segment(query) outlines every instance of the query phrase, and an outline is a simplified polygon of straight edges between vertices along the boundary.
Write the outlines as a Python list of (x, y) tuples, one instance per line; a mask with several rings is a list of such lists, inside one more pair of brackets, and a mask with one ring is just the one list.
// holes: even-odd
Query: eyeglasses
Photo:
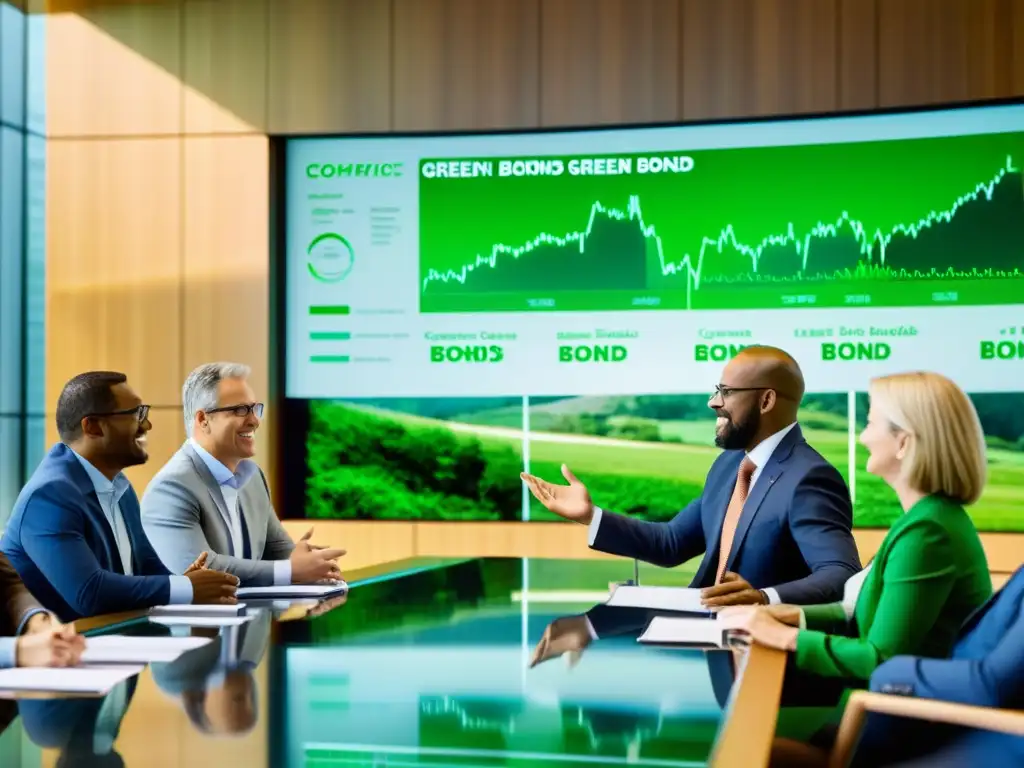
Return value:
[(745, 392), (761, 392), (770, 390), (775, 392), (777, 397), (786, 400), (794, 401), (797, 399), (773, 387), (732, 387), (716, 384), (713, 392), (708, 399), (712, 400), (719, 396), (724, 400), (734, 393)]
[(264, 403), (253, 403), (251, 404), (241, 404), (210, 409), (206, 409), (205, 413), (209, 414), (216, 413), (229, 413), (237, 417), (242, 418), (247, 417), (251, 412), (258, 418), (262, 418), (264, 410)]
[(765, 391), (774, 388), (768, 387), (731, 387), (718, 384), (714, 386), (714, 391), (708, 398), (713, 399), (719, 396), (724, 400), (734, 393), (744, 392)]
[(130, 409), (126, 409), (108, 412), (88, 414), (88, 417), (109, 417), (125, 415), (135, 415), (140, 423), (146, 420), (151, 406), (143, 404)]

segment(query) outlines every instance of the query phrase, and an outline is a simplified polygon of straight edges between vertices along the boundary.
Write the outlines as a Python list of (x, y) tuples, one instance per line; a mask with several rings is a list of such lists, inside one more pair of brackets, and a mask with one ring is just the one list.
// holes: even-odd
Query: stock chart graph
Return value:
[(826, 307), (1015, 304), (1024, 296), (1024, 133), (998, 134), (853, 143), (706, 150), (694, 154), (693, 169), (684, 174), (549, 175), (420, 180), (421, 312), (650, 309), (760, 309), (805, 306)]

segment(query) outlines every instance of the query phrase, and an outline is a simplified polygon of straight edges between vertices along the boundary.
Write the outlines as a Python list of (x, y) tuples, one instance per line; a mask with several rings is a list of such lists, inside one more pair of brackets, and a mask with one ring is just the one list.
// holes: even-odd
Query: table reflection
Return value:
[(253, 619), (243, 625), (226, 627), (217, 632), (204, 629), (185, 629), (193, 635), (209, 635), (214, 638), (211, 643), (186, 653), (173, 662), (155, 663), (150, 666), (153, 679), (160, 690), (179, 701), (191, 724), (203, 733), (222, 735), (243, 735), (255, 728), (257, 717), (257, 686), (254, 679), (254, 671), (265, 655), (270, 639), (272, 611), (258, 609)]
[[(636, 617), (626, 615), (623, 630), (593, 642), (574, 669), (557, 659), (528, 670), (532, 650), (549, 624), (560, 617), (578, 615), (590, 606), (585, 599), (608, 594), (607, 568), (598, 568), (587, 578), (587, 564), (582, 562), (573, 577), (584, 584), (545, 583), (543, 568), (532, 570), (533, 561), (474, 560), (354, 590), (345, 609), (321, 620), (285, 628), (278, 674), (287, 684), (278, 699), (282, 740), (277, 756), (281, 765), (304, 766), (451, 763), (474, 765), (574, 764), (699, 765), (705, 762), (722, 716), (703, 653), (640, 647), (629, 627)], [(578, 593), (566, 601), (567, 589)]]
[[(620, 563), (474, 559), (458, 561), (398, 564), (363, 578), (352, 578), (348, 597), (320, 603), (302, 602), (248, 606), (248, 622), (222, 628), (160, 627), (143, 619), (107, 630), (122, 633), (168, 633), (210, 637), (212, 641), (167, 663), (156, 663), (100, 699), (29, 699), (18, 702), (23, 734), (46, 751), (41, 765), (144, 765), (148, 768), (190, 768), (198, 761), (275, 768), (329, 768), (381, 765), (580, 765), (688, 766), (705, 764), (722, 717), (704, 652), (643, 647), (627, 625), (636, 618), (625, 613), (617, 629), (614, 615), (603, 615), (602, 637), (590, 643), (573, 668), (558, 657), (529, 669), (530, 656), (546, 629), (556, 618), (579, 616), (605, 595)], [(20, 760), (22, 768), (40, 764)]]

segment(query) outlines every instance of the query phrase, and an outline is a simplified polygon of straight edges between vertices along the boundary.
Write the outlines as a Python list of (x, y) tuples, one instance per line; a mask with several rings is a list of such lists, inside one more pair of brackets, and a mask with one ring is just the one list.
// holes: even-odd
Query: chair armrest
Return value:
[(786, 664), (787, 652), (753, 644), (744, 652), (735, 652), (737, 673), (708, 764), (709, 768), (730, 768), (734, 766), (763, 766), (769, 763), (776, 726)]
[(893, 716), (911, 718), (984, 730), (1024, 736), (1024, 711), (989, 708), (937, 700), (884, 694), (858, 690), (849, 697), (829, 761), (830, 768), (845, 768), (851, 760), (868, 712)]

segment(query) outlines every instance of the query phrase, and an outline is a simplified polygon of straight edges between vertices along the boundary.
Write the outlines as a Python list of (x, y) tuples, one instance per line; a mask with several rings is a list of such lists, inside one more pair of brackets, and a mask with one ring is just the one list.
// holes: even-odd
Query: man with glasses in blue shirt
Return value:
[(209, 552), (208, 566), (236, 575), (244, 587), (263, 587), (338, 581), (341, 577), (337, 561), (345, 550), (317, 547), (309, 542), (312, 529), (295, 544), (280, 522), (272, 505), (266, 476), (253, 460), (256, 452), (255, 438), (264, 410), (248, 382), (251, 368), (241, 364), (224, 362), (201, 365), (186, 377), (182, 394), (185, 430), (188, 439), (149, 484), (142, 500), (142, 520), (147, 533), (164, 564), (172, 571), (186, 567), (201, 552)]
[(30, 591), (42, 605), (65, 623), (85, 617), (179, 603), (234, 604), (238, 578), (204, 567), (205, 552), (174, 573), (163, 566), (142, 528), (137, 495), (122, 470), (148, 461), (149, 409), (129, 385), (123, 373), (96, 371), (77, 375), (65, 385), (57, 404), (56, 421), (60, 442), (50, 450), (19, 495), (0, 547)]

